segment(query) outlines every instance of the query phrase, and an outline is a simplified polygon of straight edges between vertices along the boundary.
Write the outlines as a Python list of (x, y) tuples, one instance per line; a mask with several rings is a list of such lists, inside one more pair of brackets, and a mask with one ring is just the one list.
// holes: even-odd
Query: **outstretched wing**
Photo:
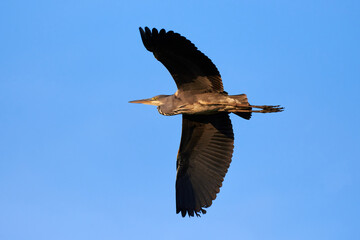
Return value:
[(231, 122), (228, 113), (219, 113), (212, 115), (189, 115), (183, 114), (182, 136), (177, 161), (176, 196), (176, 213), (181, 212), (183, 217), (187, 214), (194, 217), (194, 212), (198, 217), (200, 213), (207, 213), (203, 208), (209, 207), (219, 191), (232, 159), (234, 137)]
[(179, 90), (197, 90), (207, 92), (223, 92), (223, 86), (220, 74), (216, 67), (208, 57), (201, 52), (188, 40), (179, 34), (172, 31), (167, 32), (162, 28), (159, 33), (154, 27), (152, 31), (147, 27), (145, 27), (145, 31), (141, 28), (139, 28), (143, 43), (147, 50), (153, 53), (156, 59), (160, 61), (168, 70), (174, 79)]

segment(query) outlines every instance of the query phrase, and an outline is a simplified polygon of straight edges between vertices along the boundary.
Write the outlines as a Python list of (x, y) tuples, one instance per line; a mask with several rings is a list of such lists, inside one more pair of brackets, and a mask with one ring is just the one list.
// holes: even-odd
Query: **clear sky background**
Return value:
[[(0, 240), (127, 239), (241, 239), (245, 240), (360, 239), (360, 116), (359, 112), (360, 70), (360, 2), (355, 0), (233, 1), (113, 1), (109, 0), (65, 1), (44, 0), (38, 1), (4, 0), (0, 4)], [(143, 47), (138, 30), (139, 25), (173, 30), (187, 37), (216, 64), (222, 75), (225, 90), (232, 94), (246, 93), (252, 104), (280, 104), (287, 109), (281, 114), (255, 114), (250, 121), (231, 116), (236, 140), (233, 161), (217, 199), (202, 218), (183, 218), (175, 213), (175, 166), (181, 131), (181, 116), (166, 117), (158, 114), (155, 107), (131, 104), (127, 101), (176, 92), (176, 86), (167, 70)]]

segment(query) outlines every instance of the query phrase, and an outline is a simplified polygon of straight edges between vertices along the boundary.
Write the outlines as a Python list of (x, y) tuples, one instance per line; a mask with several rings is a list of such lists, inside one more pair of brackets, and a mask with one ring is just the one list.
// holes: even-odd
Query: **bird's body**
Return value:
[(167, 32), (163, 29), (159, 32), (155, 29), (151, 30), (146, 27), (145, 31), (140, 27), (141, 36), (145, 47), (168, 69), (177, 84), (178, 89), (174, 95), (159, 95), (148, 99), (129, 101), (133, 103), (141, 103), (157, 106), (160, 114), (167, 116), (183, 114), (182, 135), (177, 161), (176, 196), (176, 213), (181, 212), (183, 218), (186, 214), (192, 216), (207, 212), (203, 209), (209, 207), (219, 191), (231, 161), (234, 144), (234, 136), (230, 119), (228, 113), (233, 113), (245, 119), (250, 119), (252, 112), (279, 112), (283, 109), (278, 106), (260, 106), (250, 105), (245, 94), (235, 95), (229, 95), (224, 90), (220, 74), (214, 64), (188, 40), (180, 35), (171, 31)]
[(161, 95), (156, 97), (163, 98), (162, 104), (158, 106), (159, 113), (163, 115), (169, 116), (179, 114), (211, 114), (219, 112), (230, 112), (236, 109), (240, 112), (242, 107), (244, 111), (248, 111), (249, 107), (249, 103), (247, 102), (247, 98), (245, 94), (234, 96), (230, 96), (225, 93), (205, 93), (195, 94), (190, 91), (179, 91), (172, 95)]

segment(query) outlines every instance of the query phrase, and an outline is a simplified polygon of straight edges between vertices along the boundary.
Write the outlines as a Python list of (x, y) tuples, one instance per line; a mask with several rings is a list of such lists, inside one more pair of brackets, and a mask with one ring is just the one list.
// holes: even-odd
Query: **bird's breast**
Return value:
[(168, 111), (164, 110), (160, 105), (158, 108), (157, 106), (158, 111), (161, 115), (168, 116), (176, 115), (176, 113), (172, 111)]

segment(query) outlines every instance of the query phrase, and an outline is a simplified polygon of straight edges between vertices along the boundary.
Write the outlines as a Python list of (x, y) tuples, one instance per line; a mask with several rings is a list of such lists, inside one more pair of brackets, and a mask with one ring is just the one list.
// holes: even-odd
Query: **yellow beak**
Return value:
[(149, 99), (145, 99), (137, 100), (129, 101), (129, 103), (138, 103), (150, 105), (155, 105), (155, 106), (157, 105), (157, 101), (155, 101), (150, 98)]

